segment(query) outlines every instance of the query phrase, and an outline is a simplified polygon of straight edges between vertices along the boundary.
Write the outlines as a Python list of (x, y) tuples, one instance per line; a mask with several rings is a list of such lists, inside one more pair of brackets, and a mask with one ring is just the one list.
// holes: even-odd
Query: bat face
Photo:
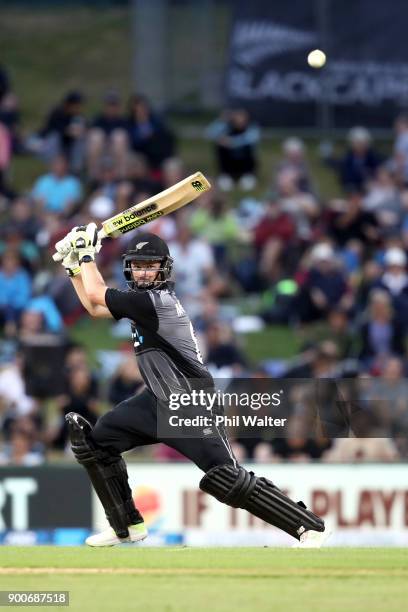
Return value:
[(211, 185), (202, 173), (197, 172), (162, 192), (126, 210), (103, 222), (102, 227), (106, 236), (115, 237), (128, 232), (148, 223), (160, 217), (168, 214), (194, 200), (202, 193), (210, 189)]

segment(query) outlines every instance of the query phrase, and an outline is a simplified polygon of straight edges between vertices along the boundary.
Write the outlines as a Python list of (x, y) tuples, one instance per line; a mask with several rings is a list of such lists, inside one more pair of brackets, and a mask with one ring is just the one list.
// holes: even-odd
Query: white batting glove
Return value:
[(66, 271), (69, 277), (77, 276), (80, 272), (80, 266), (77, 253), (72, 250), (67, 254), (62, 261), (62, 264)]
[(75, 231), (70, 234), (72, 250), (77, 254), (80, 264), (86, 261), (94, 261), (96, 252), (97, 254), (101, 247), (101, 242), (98, 233), (97, 227), (95, 223), (90, 223), (86, 226), (78, 226)]
[(60, 254), (62, 257), (66, 257), (69, 253), (71, 250), (71, 233), (77, 230), (77, 226), (76, 226), (66, 234), (66, 236), (55, 244), (55, 248), (56, 252)]

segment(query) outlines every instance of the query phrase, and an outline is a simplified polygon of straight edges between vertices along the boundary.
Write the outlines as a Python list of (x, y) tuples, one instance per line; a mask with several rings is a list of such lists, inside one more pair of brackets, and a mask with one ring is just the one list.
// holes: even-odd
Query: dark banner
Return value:
[[(349, 127), (356, 124), (388, 128), (399, 111), (408, 107), (408, 38), (405, 33), (408, 20), (408, 2), (404, 0), (354, 0), (348, 3), (341, 0), (266, 1), (260, 0), (237, 0), (235, 17), (232, 28), (230, 44), (230, 60), (226, 78), (226, 96), (228, 104), (245, 106), (261, 124), (272, 126), (327, 127)], [(328, 59), (324, 67), (316, 69), (309, 66), (307, 60), (308, 53), (316, 48), (324, 50)]]
[(89, 528), (92, 524), (92, 513), (91, 488), (86, 472), (78, 466), (51, 466), (26, 468), (22, 467), (0, 467), (0, 532), (8, 530), (25, 530), (65, 528)]

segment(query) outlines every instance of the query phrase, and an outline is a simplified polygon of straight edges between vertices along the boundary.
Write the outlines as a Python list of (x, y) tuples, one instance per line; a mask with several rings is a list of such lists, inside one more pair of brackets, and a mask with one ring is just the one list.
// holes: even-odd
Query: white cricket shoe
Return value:
[(326, 529), (326, 530), (322, 532), (311, 530), (306, 531), (300, 535), (300, 541), (294, 544), (291, 548), (320, 548), (326, 541), (332, 533), (332, 531)]
[(148, 532), (143, 522), (138, 524), (129, 526), (128, 529), (129, 533), (129, 537), (125, 538), (119, 538), (111, 527), (99, 533), (86, 538), (85, 543), (90, 546), (95, 547), (113, 546), (118, 544), (136, 542), (144, 540), (147, 536)]

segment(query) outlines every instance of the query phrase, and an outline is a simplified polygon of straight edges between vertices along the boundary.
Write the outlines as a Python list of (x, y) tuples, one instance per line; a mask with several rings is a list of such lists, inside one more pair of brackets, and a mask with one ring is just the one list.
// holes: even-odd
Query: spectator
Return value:
[(362, 323), (361, 330), (361, 341), (362, 345), (359, 357), (367, 367), (380, 369), (384, 360), (392, 355), (403, 356), (405, 352), (404, 341), (404, 334), (400, 324), (395, 317), (392, 306), (390, 296), (384, 291), (380, 289), (375, 289), (370, 293), (368, 311), (366, 320)]
[(38, 178), (34, 185), (32, 194), (39, 208), (40, 212), (46, 215), (53, 214), (67, 218), (70, 218), (75, 211), (82, 197), (82, 189), (80, 181), (74, 176), (70, 174), (66, 158), (62, 156), (58, 156), (52, 160), (50, 167), (50, 172)]
[(362, 194), (358, 192), (351, 193), (346, 201), (338, 201), (332, 202), (331, 211), (328, 230), (337, 243), (342, 246), (351, 240), (356, 240), (361, 241), (367, 245), (374, 245), (378, 244), (380, 237), (380, 230), (376, 216), (371, 211), (363, 209), (363, 198)]
[(226, 191), (231, 190), (237, 181), (240, 189), (247, 191), (254, 189), (256, 185), (257, 160), (256, 147), (260, 138), (259, 128), (252, 122), (246, 110), (242, 109), (234, 109), (224, 112), (222, 116), (207, 128), (207, 136), (215, 142), (219, 176), (218, 183), (221, 190)]
[(279, 175), (288, 171), (294, 172), (297, 178), (296, 181), (299, 191), (304, 192), (312, 192), (310, 173), (305, 158), (305, 149), (304, 142), (300, 139), (296, 137), (290, 137), (285, 140), (282, 145), (283, 158), (278, 162), (277, 171), (276, 182), (279, 182)]
[(345, 155), (339, 160), (330, 157), (327, 161), (331, 165), (338, 171), (340, 183), (347, 192), (361, 191), (364, 187), (367, 181), (374, 176), (376, 170), (380, 165), (382, 161), (381, 157), (372, 147), (372, 139), (370, 134), (366, 128), (360, 127), (355, 127), (350, 130), (348, 137), (348, 141), (349, 147)]
[(11, 433), (9, 441), (4, 452), (0, 454), (0, 465), (26, 466), (30, 467), (42, 464), (44, 460), (43, 448), (39, 438), (39, 434), (32, 420), (26, 417), (23, 417), (14, 422), (11, 427)]
[(379, 281), (373, 286), (378, 288), (383, 289), (390, 295), (396, 316), (404, 326), (408, 326), (408, 275), (406, 271), (406, 256), (404, 251), (398, 247), (392, 247), (386, 250), (384, 257), (384, 261), (385, 269)]
[(265, 213), (255, 228), (253, 234), (255, 247), (259, 264), (259, 270), (262, 277), (268, 281), (276, 281), (281, 272), (280, 263), (281, 257), (288, 253), (293, 244), (296, 229), (295, 224), (291, 216), (283, 210), (283, 206), (280, 200), (270, 197), (267, 202), (265, 208)]
[(87, 125), (83, 110), (84, 101), (84, 97), (82, 93), (78, 91), (71, 91), (65, 96), (60, 104), (49, 113), (44, 126), (39, 133), (39, 139), (34, 141), (34, 149), (42, 155), (47, 162), (58, 156), (63, 155), (67, 158), (70, 171), (77, 173), (82, 170), (84, 161), (86, 136)]
[(380, 166), (372, 180), (367, 182), (367, 192), (364, 198), (363, 203), (364, 210), (373, 213), (376, 217), (382, 236), (387, 237), (397, 234), (401, 225), (403, 217), (403, 211), (401, 199), (394, 176), (386, 167)]
[(34, 203), (30, 197), (26, 196), (20, 196), (13, 201), (9, 209), (9, 218), (2, 226), (0, 230), (0, 236), (3, 237), (11, 232), (15, 232), (21, 236), (23, 240), (31, 243), (36, 244), (38, 240), (38, 235), (42, 227), (41, 221), (35, 213)]
[(296, 171), (287, 169), (279, 174), (277, 182), (277, 193), (275, 197), (280, 199), (282, 212), (291, 215), (296, 227), (296, 238), (303, 243), (310, 242), (312, 238), (312, 233), (313, 225), (317, 219), (319, 214), (319, 207), (316, 199), (312, 194), (301, 191), (298, 185), (297, 175)]
[(193, 232), (208, 242), (213, 251), (214, 258), (218, 266), (226, 265), (228, 247), (239, 239), (240, 235), (240, 229), (235, 217), (226, 207), (226, 201), (216, 195), (214, 196), (210, 195), (206, 198), (202, 197), (200, 201), (200, 206), (196, 208), (190, 218), (189, 224)]
[(206, 360), (210, 368), (214, 367), (218, 370), (225, 368), (231, 368), (234, 372), (241, 371), (246, 367), (247, 363), (246, 359), (234, 342), (231, 329), (227, 326), (218, 321), (209, 325), (206, 334), (207, 353)]
[(363, 406), (368, 406), (372, 420), (375, 426), (374, 435), (393, 436), (398, 434), (407, 436), (408, 430), (408, 383), (404, 376), (404, 361), (397, 357), (390, 357), (384, 362), (380, 377), (369, 379), (363, 382), (363, 391), (362, 398), (364, 402)]
[(11, 251), (6, 251), (1, 258), (0, 275), (0, 324), (7, 334), (15, 334), (19, 320), (23, 310), (27, 306), (31, 293), (31, 280), (27, 272), (21, 266), (20, 257)]
[(316, 244), (311, 253), (311, 266), (302, 284), (298, 300), (298, 307), (299, 317), (302, 322), (309, 322), (323, 319), (334, 307), (342, 307), (348, 309), (351, 305), (351, 295), (348, 291), (347, 283), (343, 273), (339, 268), (332, 247), (325, 243)]
[(142, 154), (147, 160), (151, 169), (152, 169), (158, 177), (161, 164), (167, 159), (174, 156), (175, 150), (175, 137), (169, 129), (157, 115), (152, 110), (146, 98), (142, 96), (136, 95), (131, 98), (129, 106), (129, 118), (127, 124), (128, 134), (131, 148), (134, 152)]
[(112, 162), (118, 176), (124, 177), (126, 169), (126, 165), (129, 148), (129, 143), (126, 125), (126, 120), (122, 110), (122, 105), (120, 95), (114, 90), (109, 90), (104, 94), (101, 113), (94, 118), (89, 129), (87, 137), (87, 157), (88, 177), (93, 178), (98, 177), (104, 157), (108, 157)]
[(178, 230), (178, 240), (170, 244), (170, 251), (174, 260), (174, 275), (177, 285), (177, 293), (186, 309), (194, 320), (201, 312), (202, 300), (206, 293), (215, 296), (225, 291), (225, 284), (216, 272), (213, 255), (210, 246), (204, 241), (194, 237), (187, 226), (181, 224)]

